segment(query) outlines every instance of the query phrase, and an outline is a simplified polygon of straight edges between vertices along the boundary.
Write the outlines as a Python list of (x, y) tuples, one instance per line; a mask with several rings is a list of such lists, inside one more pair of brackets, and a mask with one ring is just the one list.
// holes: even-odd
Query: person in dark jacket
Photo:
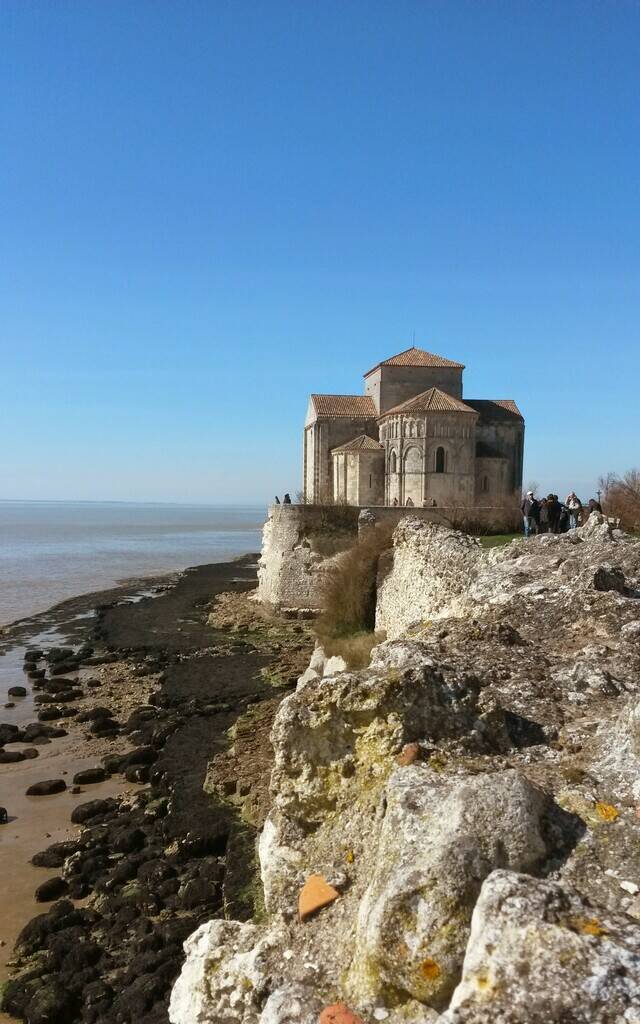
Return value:
[(524, 533), (525, 537), (529, 537), (533, 533), (538, 532), (539, 510), (539, 504), (532, 491), (528, 491), (521, 505), (521, 509), (523, 517)]
[(548, 521), (549, 525), (549, 532), (556, 534), (558, 531), (558, 526), (560, 515), (560, 504), (556, 495), (550, 493), (547, 498)]
[(291, 499), (289, 493), (285, 493), (284, 496), (283, 500), (283, 504), (292, 504)]
[(595, 512), (602, 513), (602, 508), (600, 503), (593, 498), (588, 500), (588, 506), (589, 514)]

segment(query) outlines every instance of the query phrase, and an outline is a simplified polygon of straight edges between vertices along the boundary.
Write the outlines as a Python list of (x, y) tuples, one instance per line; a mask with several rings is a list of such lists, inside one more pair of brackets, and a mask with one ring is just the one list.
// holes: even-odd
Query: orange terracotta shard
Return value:
[(418, 743), (414, 742), (413, 743), (405, 744), (401, 753), (396, 758), (396, 762), (401, 766), (406, 766), (415, 762), (420, 757), (420, 748)]
[(353, 1012), (343, 1003), (337, 1003), (327, 1007), (320, 1013), (319, 1024), (364, 1024), (362, 1018)]
[(334, 888), (320, 875), (310, 875), (300, 892), (298, 900), (298, 909), (300, 921), (304, 921), (319, 910), (336, 900), (339, 896), (339, 892)]

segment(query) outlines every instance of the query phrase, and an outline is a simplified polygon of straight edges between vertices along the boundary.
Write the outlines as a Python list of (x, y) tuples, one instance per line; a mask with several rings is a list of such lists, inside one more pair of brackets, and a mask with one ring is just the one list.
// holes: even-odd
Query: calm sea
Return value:
[(43, 610), (64, 599), (111, 586), (124, 579), (139, 576), (154, 575), (195, 565), (227, 560), (241, 554), (260, 550), (261, 528), (266, 516), (265, 507), (238, 507), (113, 503), (0, 501), (0, 625)]

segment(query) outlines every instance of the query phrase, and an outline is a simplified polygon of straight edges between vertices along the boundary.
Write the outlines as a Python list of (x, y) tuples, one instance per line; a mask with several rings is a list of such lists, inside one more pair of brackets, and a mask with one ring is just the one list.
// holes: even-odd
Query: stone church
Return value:
[(346, 503), (351, 505), (496, 506), (521, 494), (525, 420), (512, 399), (463, 399), (463, 364), (413, 347), (382, 361), (364, 374), (364, 395), (311, 395), (304, 430), (304, 498), (307, 503)]

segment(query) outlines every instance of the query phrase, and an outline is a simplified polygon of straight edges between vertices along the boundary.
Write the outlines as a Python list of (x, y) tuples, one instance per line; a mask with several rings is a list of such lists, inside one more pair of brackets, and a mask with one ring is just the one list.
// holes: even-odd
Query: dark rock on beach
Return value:
[(17, 725), (6, 723), (2, 723), (0, 726), (0, 745), (4, 745), (4, 744), (17, 741), (20, 736), (20, 731)]
[(111, 811), (116, 809), (118, 805), (116, 799), (95, 799), (79, 805), (74, 808), (71, 815), (71, 820), (73, 823), (80, 824), (92, 819), (101, 817)]
[(25, 687), (18, 685), (8, 688), (8, 695), (11, 697), (27, 697), (27, 690)]
[(45, 850), (35, 854), (32, 858), (32, 863), (36, 866), (50, 868), (57, 868), (62, 867), (66, 859), (81, 848), (79, 840), (73, 839), (52, 844)]
[(67, 787), (65, 781), (61, 779), (55, 779), (53, 780), (45, 780), (31, 785), (26, 791), (26, 796), (43, 796), (56, 794), (65, 791)]
[(73, 776), (73, 783), (79, 785), (88, 785), (103, 782), (108, 777), (105, 768), (95, 767), (80, 771)]
[(9, 764), (23, 761), (25, 758), (23, 753), (19, 751), (8, 751), (0, 748), (0, 764)]
[(80, 713), (77, 717), (77, 721), (82, 722), (93, 722), (102, 719), (102, 720), (111, 719), (113, 715), (113, 710), (105, 707), (96, 706)]
[(67, 893), (69, 887), (67, 881), (58, 875), (42, 883), (35, 891), (35, 898), (37, 902), (51, 902), (58, 899)]

